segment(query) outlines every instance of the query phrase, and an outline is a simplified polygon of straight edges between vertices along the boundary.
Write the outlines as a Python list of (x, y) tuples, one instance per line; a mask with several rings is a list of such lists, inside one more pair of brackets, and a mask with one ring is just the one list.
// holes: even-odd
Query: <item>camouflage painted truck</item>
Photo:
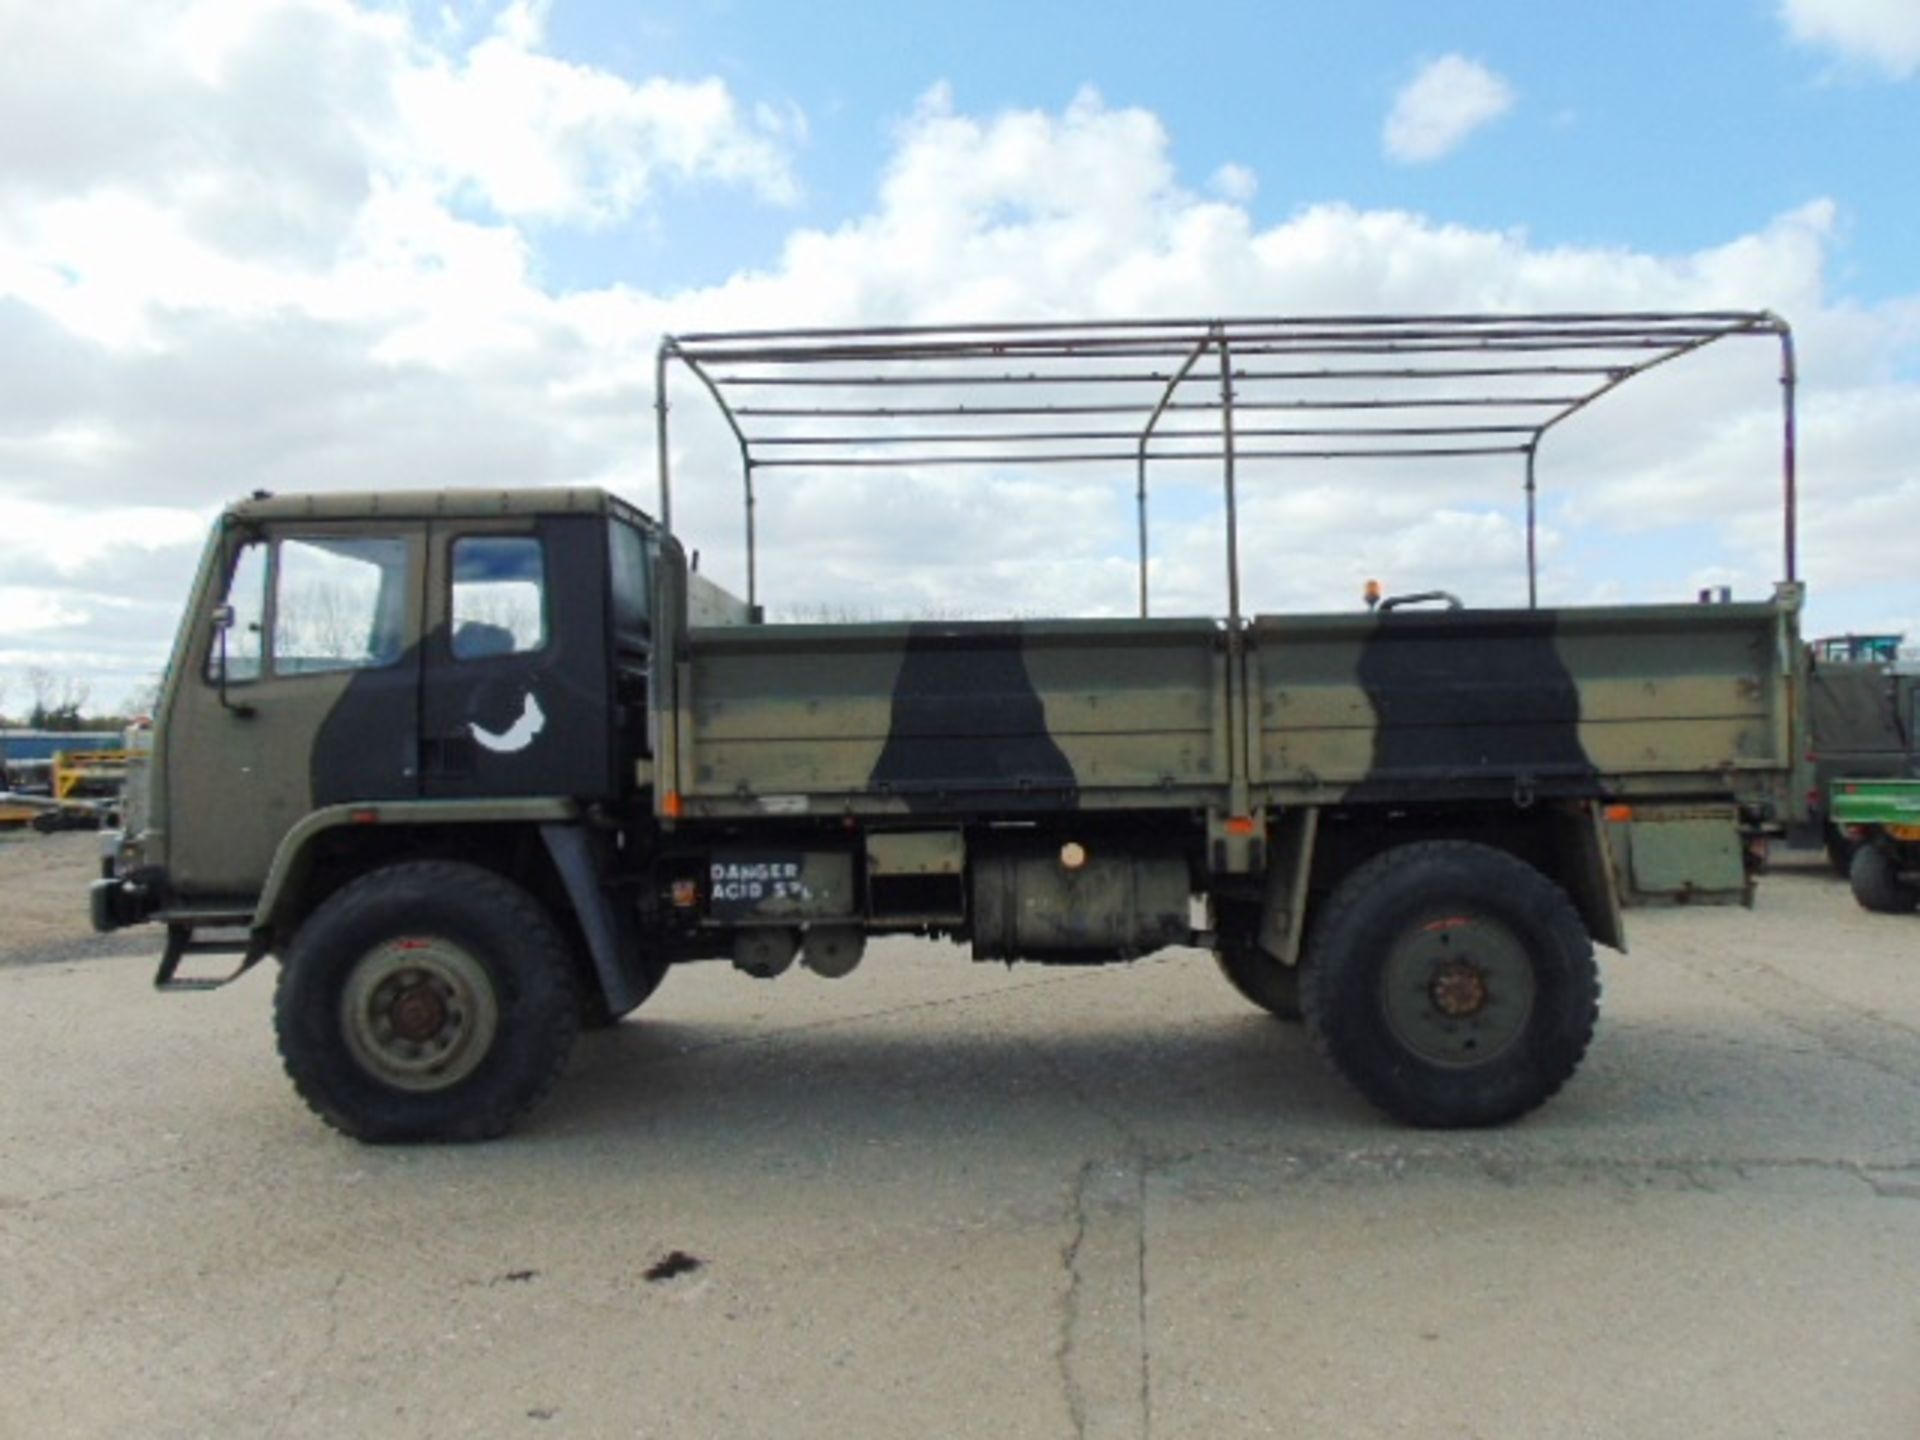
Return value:
[[(718, 958), (755, 977), (849, 974), (875, 934), (946, 937), (980, 960), (1088, 966), (1200, 946), (1253, 1004), (1305, 1024), (1331, 1067), (1388, 1114), (1421, 1126), (1495, 1125), (1533, 1110), (1569, 1080), (1590, 1044), (1600, 995), (1592, 944), (1625, 948), (1624, 907), (1637, 902), (1747, 903), (1763, 843), (1791, 817), (1798, 657), (1789, 417), (1786, 580), (1769, 599), (1740, 603), (1548, 609), (1537, 602), (1535, 458), (1543, 436), (1630, 377), (1725, 339), (1764, 336), (1792, 363), (1785, 325), (1763, 314), (1154, 322), (717, 335), (668, 339), (659, 352), (659, 517), (583, 488), (262, 496), (231, 506), (211, 537), (167, 672), (150, 772), (92, 896), (98, 926), (163, 925), (162, 988), (183, 988), (182, 961), (209, 950), (280, 961), (274, 1016), (286, 1071), (321, 1118), (366, 1141), (497, 1135), (551, 1086), (580, 1030), (641, 1006), (675, 965)], [(769, 624), (758, 596), (757, 492), (785, 473), (1046, 476), (1054, 466), (1104, 464), (1128, 477), (1138, 508), (1137, 618)], [(1249, 614), (1241, 598), (1286, 556), (1240, 557), (1242, 489), (1286, 482), (1306, 462), (1373, 471), (1414, 463), (1520, 470), (1528, 558), (1526, 604), (1484, 609), (1434, 591), (1343, 613)], [(1196, 463), (1221, 476), (1225, 616), (1153, 614), (1149, 476)], [(708, 582), (673, 529), (673, 469), (714, 470), (713, 437), (738, 445), (746, 510), (744, 597)], [(690, 443), (667, 433), (674, 390), (717, 403)]]

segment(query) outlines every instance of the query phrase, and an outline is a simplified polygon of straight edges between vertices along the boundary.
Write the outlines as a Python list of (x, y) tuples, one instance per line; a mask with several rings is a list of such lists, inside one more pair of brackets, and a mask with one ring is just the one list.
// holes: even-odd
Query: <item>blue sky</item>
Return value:
[[(0, 713), (20, 710), (29, 670), (80, 676), (109, 704), (152, 678), (163, 662), (199, 548), (221, 504), (244, 492), (589, 483), (653, 505), (652, 356), (663, 331), (982, 319), (1487, 310), (1777, 309), (1794, 323), (1801, 353), (1802, 543), (1810, 631), (1920, 629), (1911, 537), (1920, 508), (1920, 189), (1920, 4), (1913, 0), (1750, 0), (1212, 5), (625, 3), (565, 0), (74, 0), (0, 7), (0, 477)], [(1130, 476), (800, 474), (763, 508), (768, 599), (859, 614), (1123, 613), (1132, 595)], [(1758, 599), (1778, 576), (1778, 396), (1769, 356), (1726, 369), (1689, 361), (1678, 387), (1609, 401), (1551, 440), (1543, 462), (1543, 595), (1555, 604), (1684, 598), (1709, 582)], [(1396, 474), (1295, 478), (1248, 495), (1243, 522), (1252, 608), (1342, 609), (1369, 576), (1498, 605), (1524, 595), (1516, 477), (1504, 472), (1425, 489)], [(718, 579), (739, 579), (738, 479), (724, 434), (684, 406), (676, 519)], [(1154, 588), (1170, 611), (1221, 612), (1219, 490), (1198, 482), (1157, 502)]]
[[(1361, 207), (1405, 208), (1479, 227), (1525, 229), (1537, 245), (1629, 245), (1671, 253), (1714, 244), (1820, 195), (1839, 203), (1843, 233), (1831, 278), (1846, 294), (1875, 301), (1913, 289), (1912, 237), (1920, 233), (1920, 191), (1910, 174), (1920, 142), (1920, 86), (1887, 83), (1825, 50), (1794, 43), (1766, 0), (1616, 0), (1606, 6), (1443, 0), (1432, 3), (1222, 3), (1180, 8), (1122, 0), (1096, 7), (988, 0), (962, 5), (836, 3), (824, 24), (821, 6), (736, 1), (653, 5), (558, 3), (547, 31), (555, 53), (640, 75), (723, 76), (743, 102), (798, 108), (808, 119), (794, 222), (828, 227), (868, 206), (898, 123), (932, 84), (946, 82), (963, 110), (1060, 109), (1089, 84), (1111, 105), (1145, 107), (1165, 122), (1182, 175), (1196, 185), (1229, 161), (1252, 168), (1261, 187), (1250, 207), (1257, 218), (1282, 218), (1297, 206), (1338, 199)], [(555, 281), (588, 284), (633, 278), (636, 240), (651, 282), (670, 287), (711, 284), (737, 268), (773, 264), (785, 235), (742, 197), (696, 185), (662, 198), (662, 218), (600, 235), (548, 237)], [(1458, 51), (1508, 78), (1517, 93), (1512, 111), (1441, 164), (1405, 165), (1382, 156), (1380, 118), (1422, 62)]]

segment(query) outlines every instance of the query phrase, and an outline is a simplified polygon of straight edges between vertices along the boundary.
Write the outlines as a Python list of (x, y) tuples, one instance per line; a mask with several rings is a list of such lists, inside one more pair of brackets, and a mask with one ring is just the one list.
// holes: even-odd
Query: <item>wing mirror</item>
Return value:
[(253, 706), (232, 703), (228, 696), (228, 634), (237, 619), (233, 604), (224, 603), (215, 607), (209, 616), (217, 639), (218, 652), (217, 667), (217, 691), (219, 704), (237, 717), (248, 718), (255, 714)]

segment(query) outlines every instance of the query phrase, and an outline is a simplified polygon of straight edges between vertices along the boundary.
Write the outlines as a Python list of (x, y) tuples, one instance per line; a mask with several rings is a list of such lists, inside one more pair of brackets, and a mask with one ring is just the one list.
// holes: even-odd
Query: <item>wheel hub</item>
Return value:
[(1443, 964), (1435, 970), (1429, 989), (1430, 997), (1435, 1007), (1448, 1017), (1459, 1019), (1477, 1014), (1487, 1006), (1489, 995), (1485, 973), (1470, 961), (1461, 960)]
[(1391, 942), (1380, 976), (1381, 1013), (1394, 1038), (1417, 1058), (1447, 1068), (1468, 1068), (1492, 1061), (1521, 1040), (1532, 1017), (1538, 983), (1523, 939), (1503, 920), (1486, 912), (1429, 914), (1405, 926)]
[(347, 1046), (357, 1063), (373, 1078), (400, 1090), (429, 1091), (448, 1088), (472, 1074), (490, 1050), (500, 1022), (498, 1001), (490, 973), (474, 955), (449, 938), (409, 938), (386, 941), (363, 956), (350, 973), (340, 1000), (340, 1023)]
[(430, 980), (423, 979), (401, 989), (388, 1006), (388, 1016), (397, 1038), (414, 1043), (425, 1042), (435, 1038), (447, 1024), (450, 1014), (446, 1001)]

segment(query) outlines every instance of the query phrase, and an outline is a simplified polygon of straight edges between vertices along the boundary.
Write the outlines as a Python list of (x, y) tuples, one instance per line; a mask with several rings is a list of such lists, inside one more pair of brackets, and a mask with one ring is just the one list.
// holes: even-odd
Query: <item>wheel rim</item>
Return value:
[(1482, 914), (1450, 912), (1425, 915), (1405, 928), (1392, 942), (1381, 976), (1381, 1003), (1386, 1022), (1396, 1041), (1421, 1059), (1443, 1067), (1464, 1068), (1484, 1064), (1502, 1055), (1522, 1039), (1533, 1011), (1537, 989), (1533, 967), (1522, 939), (1504, 922)]
[(362, 1068), (384, 1083), (408, 1091), (431, 1091), (451, 1087), (472, 1073), (490, 1049), (499, 1024), (498, 1002), (487, 970), (472, 954), (444, 937), (390, 939), (364, 956), (351, 973), (341, 998), (341, 1027), (349, 1049)]

